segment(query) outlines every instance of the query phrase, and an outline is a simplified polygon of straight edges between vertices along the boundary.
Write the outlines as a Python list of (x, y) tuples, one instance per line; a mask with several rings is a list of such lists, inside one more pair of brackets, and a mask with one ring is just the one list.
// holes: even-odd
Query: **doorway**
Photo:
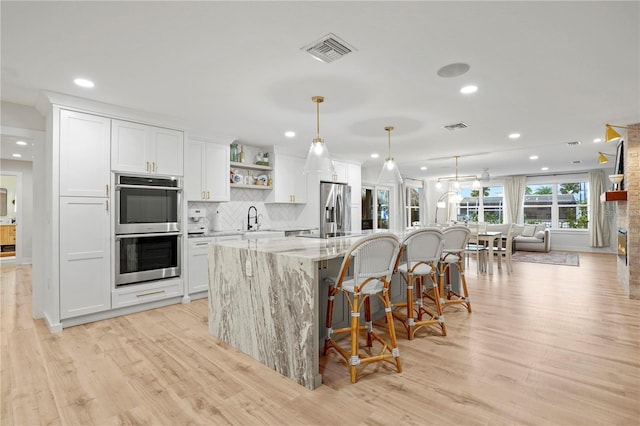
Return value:
[(373, 186), (363, 186), (361, 198), (362, 212), (362, 230), (373, 229), (389, 229), (389, 221), (390, 207), (389, 203), (390, 197), (390, 192), (389, 188)]
[(18, 245), (17, 236), (17, 228), (19, 200), (18, 183), (19, 177), (17, 173), (7, 172), (3, 171), (0, 175), (0, 258), (4, 260), (10, 259), (15, 260)]

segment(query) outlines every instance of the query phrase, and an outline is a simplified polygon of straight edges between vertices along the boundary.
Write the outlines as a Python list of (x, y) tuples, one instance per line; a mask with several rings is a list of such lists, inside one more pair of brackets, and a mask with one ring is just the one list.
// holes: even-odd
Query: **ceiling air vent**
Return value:
[(448, 130), (451, 131), (467, 128), (468, 126), (466, 123), (462, 122), (458, 123), (443, 126), (443, 128)]
[(300, 49), (307, 52), (315, 58), (323, 62), (328, 63), (332, 62), (354, 51), (358, 50), (332, 33), (330, 33), (320, 39)]
[(579, 145), (580, 145), (580, 141), (569, 141), (571, 142), (567, 142), (567, 145), (571, 147), (573, 147)]
[(582, 160), (574, 160), (570, 162), (573, 164), (581, 164), (582, 162)]

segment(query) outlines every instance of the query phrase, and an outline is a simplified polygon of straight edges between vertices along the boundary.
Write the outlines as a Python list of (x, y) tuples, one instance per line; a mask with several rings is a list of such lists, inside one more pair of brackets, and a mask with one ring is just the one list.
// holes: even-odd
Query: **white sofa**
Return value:
[[(515, 251), (525, 251), (550, 252), (550, 230), (543, 224), (536, 224), (532, 236), (522, 236), (525, 226), (515, 224), (513, 230), (512, 235), (514, 239)], [(487, 231), (501, 231), (506, 237), (508, 230), (509, 224), (487, 224)]]

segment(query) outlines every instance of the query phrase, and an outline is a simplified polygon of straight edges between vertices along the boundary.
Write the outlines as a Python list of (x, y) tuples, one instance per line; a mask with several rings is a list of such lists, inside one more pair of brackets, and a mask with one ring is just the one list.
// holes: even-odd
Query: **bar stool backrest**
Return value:
[[(394, 271), (400, 247), (400, 241), (394, 234), (388, 233), (377, 233), (372, 235), (365, 237), (355, 242), (346, 253), (341, 266), (341, 276), (344, 277), (351, 259), (353, 259), (353, 278), (357, 287), (369, 278), (384, 278), (389, 281)], [(338, 285), (343, 284), (339, 281)]]
[(453, 225), (443, 230), (444, 240), (444, 252), (455, 253), (460, 253), (464, 252), (469, 240), (471, 233), (470, 229), (464, 225)]
[(441, 257), (444, 246), (444, 234), (440, 229), (434, 228), (422, 228), (408, 234), (404, 239), (402, 244), (405, 248), (406, 259), (408, 264), (415, 262), (436, 263)]

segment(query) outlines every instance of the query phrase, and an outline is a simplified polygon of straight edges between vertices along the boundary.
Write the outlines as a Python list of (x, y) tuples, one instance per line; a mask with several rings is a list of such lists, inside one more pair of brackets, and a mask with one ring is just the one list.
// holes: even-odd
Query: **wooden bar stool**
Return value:
[[(455, 304), (461, 304), (466, 307), (468, 312), (472, 312), (471, 304), (466, 281), (464, 264), (465, 250), (468, 244), (471, 232), (468, 227), (461, 225), (454, 225), (443, 230), (444, 242), (444, 249), (439, 264), (439, 287), (442, 309), (444, 310), (447, 306)], [(445, 280), (445, 276), (450, 276), (451, 268), (455, 266), (460, 274), (461, 294), (453, 289), (451, 284), (450, 279)]]
[[(440, 300), (440, 293), (438, 288), (437, 271), (437, 266), (442, 254), (444, 243), (443, 233), (438, 228), (423, 228), (412, 232), (406, 236), (402, 244), (405, 261), (396, 268), (407, 284), (407, 295), (406, 302), (393, 304), (393, 316), (402, 323), (407, 331), (409, 340), (413, 339), (417, 330), (427, 325), (437, 325), (441, 328), (442, 334), (446, 337), (446, 328)], [(423, 300), (424, 296), (435, 302), (435, 313), (426, 307)], [(427, 276), (431, 283), (424, 283)]]
[[(332, 347), (347, 361), (349, 367), (351, 382), (355, 384), (357, 377), (356, 368), (360, 365), (383, 361), (394, 364), (398, 372), (402, 371), (397, 345), (389, 295), (390, 280), (397, 263), (398, 254), (400, 249), (400, 241), (394, 234), (382, 233), (365, 237), (354, 243), (346, 253), (337, 279), (329, 280), (328, 300), (326, 318), (326, 327), (327, 333), (324, 349), (325, 356)], [(342, 293), (349, 305), (351, 314), (350, 327), (332, 329), (334, 298), (338, 293)], [(375, 331), (373, 326), (370, 297), (374, 295), (383, 303), (386, 319), (386, 324), (389, 336), (387, 341)], [(345, 349), (337, 342), (336, 337), (347, 332), (350, 336), (350, 349)], [(366, 347), (363, 351), (360, 347), (359, 337), (360, 333), (366, 334)], [(347, 273), (350, 265), (353, 265), (353, 276), (348, 278)], [(360, 321), (360, 313), (364, 307), (365, 321)]]

